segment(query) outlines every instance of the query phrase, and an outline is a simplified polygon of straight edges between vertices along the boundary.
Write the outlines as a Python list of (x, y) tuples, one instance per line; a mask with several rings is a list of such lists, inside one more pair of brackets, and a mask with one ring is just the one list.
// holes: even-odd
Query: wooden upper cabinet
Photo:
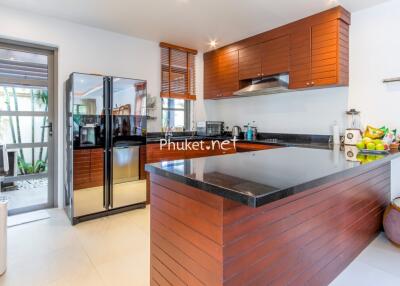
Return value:
[(251, 79), (256, 78), (261, 76), (262, 70), (262, 54), (263, 44), (258, 44), (248, 47), (239, 50), (239, 80)]
[(348, 72), (349, 50), (349, 25), (341, 20), (334, 20), (321, 24), (312, 26), (312, 79), (311, 86), (337, 85), (348, 85)]
[(239, 89), (238, 70), (238, 50), (220, 54), (213, 54), (204, 59), (204, 99), (216, 99), (233, 95), (233, 93)]
[(291, 36), (290, 76), (290, 83), (289, 87), (294, 89), (301, 88), (328, 86), (348, 85), (348, 69), (349, 25), (339, 19), (335, 19), (324, 23), (318, 24), (293, 32)]
[(218, 57), (216, 53), (211, 54), (207, 56), (209, 57), (204, 57), (204, 99), (212, 99), (217, 98), (220, 93), (217, 82), (219, 77), (218, 72)]
[(293, 89), (309, 87), (311, 80), (311, 27), (304, 27), (296, 30), (291, 33), (290, 38), (290, 79), (289, 88)]
[(239, 50), (239, 80), (244, 80), (257, 78), (287, 72), (289, 71), (289, 36), (285, 35), (262, 43)]
[(284, 36), (270, 40), (262, 44), (262, 63), (261, 61), (262, 68), (261, 72), (262, 76), (268, 76), (283, 73), (287, 73), (289, 70), (289, 61), (290, 43), (290, 39), (288, 34)]
[(238, 68), (238, 51), (232, 51), (222, 54), (220, 54), (218, 58), (218, 83), (220, 94), (223, 97), (232, 96), (234, 92), (239, 89)]
[(312, 26), (311, 31), (312, 38), (311, 43), (312, 50), (311, 57), (311, 86), (318, 86), (338, 84), (338, 57), (339, 59), (338, 50), (338, 20), (334, 20), (329, 22)]
[(289, 89), (295, 89), (314, 88), (328, 86), (339, 86), (348, 85), (349, 77), (349, 29), (351, 14), (339, 6), (320, 13), (254, 36), (208, 53), (204, 54), (204, 99), (212, 99), (232, 96), (234, 91), (249, 84), (253, 79), (289, 72)]

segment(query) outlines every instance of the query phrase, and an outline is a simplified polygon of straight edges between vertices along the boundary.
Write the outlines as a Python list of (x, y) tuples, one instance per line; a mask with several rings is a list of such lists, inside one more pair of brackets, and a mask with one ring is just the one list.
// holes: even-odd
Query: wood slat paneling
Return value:
[(95, 149), (88, 149), (74, 150), (73, 153), (74, 158), (73, 163), (73, 185), (74, 190), (76, 190), (93, 187), (101, 186), (103, 185), (104, 167), (104, 153), (102, 148), (97, 148)]
[(267, 76), (281, 73), (285, 73), (289, 71), (290, 39), (288, 35), (265, 42), (262, 46), (262, 75)]
[(304, 88), (308, 87), (311, 80), (311, 29), (308, 27), (304, 27), (292, 32), (290, 39), (290, 79), (289, 88), (295, 89), (300, 88)]
[(239, 80), (249, 79), (256, 78), (261, 76), (261, 69), (262, 49), (263, 47), (261, 43), (256, 45), (252, 46), (239, 50), (239, 74), (238, 76)]
[[(217, 99), (232, 96), (234, 78), (230, 76), (225, 77), (231, 80), (227, 93), (222, 91), (220, 86), (216, 87), (220, 73), (217, 66), (212, 64), (214, 58), (226, 53), (239, 52), (239, 72), (238, 79), (240, 88), (248, 85), (250, 79), (281, 73), (289, 71), (290, 75), (289, 89), (314, 88), (325, 86), (348, 85), (348, 52), (350, 13), (341, 7), (337, 7), (326, 11), (243, 40), (204, 54), (204, 64), (205, 74), (204, 87), (206, 99)], [(336, 75), (332, 76), (324, 74), (319, 74), (318, 68), (323, 67), (329, 63), (334, 64), (335, 68), (328, 71), (336, 71)], [(236, 73), (236, 66), (226, 66), (223, 72), (229, 74), (228, 70), (232, 69)], [(342, 66), (338, 66), (341, 62)]]
[(232, 94), (239, 89), (239, 51), (232, 51), (231, 52), (220, 54), (218, 58), (219, 70), (217, 79), (217, 83), (219, 86), (219, 90), (222, 97), (230, 96), (234, 95)]
[[(152, 285), (218, 285), (242, 286), (271, 285), (328, 285), (380, 231), (383, 211), (390, 199), (390, 164), (386, 164), (356, 172), (338, 181), (332, 181), (320, 186), (258, 208), (251, 208), (163, 177), (151, 174), (152, 205), (151, 222), (151, 249)], [(208, 197), (202, 200), (201, 193)], [(211, 223), (218, 228), (209, 228)], [(209, 220), (217, 220), (214, 224)]]

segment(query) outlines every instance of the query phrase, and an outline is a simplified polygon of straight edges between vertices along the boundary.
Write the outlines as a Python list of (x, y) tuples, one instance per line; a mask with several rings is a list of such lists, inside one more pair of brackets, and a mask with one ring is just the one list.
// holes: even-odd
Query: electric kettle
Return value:
[(232, 131), (232, 137), (237, 138), (235, 137), (240, 137), (241, 133), (241, 128), (238, 126), (233, 126)]

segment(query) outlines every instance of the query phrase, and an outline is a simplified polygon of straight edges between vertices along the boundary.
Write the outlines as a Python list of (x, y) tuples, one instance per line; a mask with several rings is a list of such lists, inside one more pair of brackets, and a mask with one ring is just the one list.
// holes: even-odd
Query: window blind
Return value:
[(160, 43), (161, 51), (161, 97), (191, 100), (195, 100), (196, 96), (195, 81), (196, 77), (195, 72), (195, 56), (197, 51), (190, 49), (164, 43)]

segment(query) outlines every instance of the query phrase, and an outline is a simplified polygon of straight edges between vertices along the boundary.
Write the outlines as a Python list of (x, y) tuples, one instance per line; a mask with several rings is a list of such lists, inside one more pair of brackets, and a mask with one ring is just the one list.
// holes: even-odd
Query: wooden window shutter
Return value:
[(170, 98), (190, 100), (195, 100), (196, 96), (195, 81), (196, 81), (195, 68), (195, 56), (198, 52), (194, 50), (165, 43), (160, 43), (161, 51), (161, 97)]

